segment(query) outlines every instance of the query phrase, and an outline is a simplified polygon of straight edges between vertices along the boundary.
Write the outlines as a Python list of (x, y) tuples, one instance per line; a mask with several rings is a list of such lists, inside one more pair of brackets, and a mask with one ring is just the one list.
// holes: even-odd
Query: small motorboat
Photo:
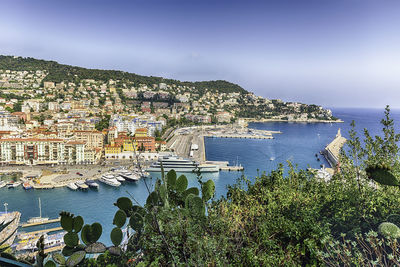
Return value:
[(0, 181), (0, 188), (5, 187), (6, 186), (6, 182), (2, 181)]
[(23, 184), (23, 188), (26, 190), (32, 189), (34, 187), (28, 182), (24, 182)]
[(97, 183), (93, 180), (88, 179), (88, 180), (85, 181), (86, 185), (88, 185), (90, 188), (97, 189), (99, 188), (99, 184)]
[(88, 185), (86, 185), (84, 181), (77, 181), (75, 184), (78, 188), (82, 190), (86, 190), (88, 189)]
[(19, 187), (17, 186), (21, 185), (21, 182), (11, 182), (7, 184), (7, 186), (9, 189)]
[(69, 183), (67, 186), (69, 189), (74, 190), (74, 191), (78, 189), (78, 186), (74, 184), (76, 183)]

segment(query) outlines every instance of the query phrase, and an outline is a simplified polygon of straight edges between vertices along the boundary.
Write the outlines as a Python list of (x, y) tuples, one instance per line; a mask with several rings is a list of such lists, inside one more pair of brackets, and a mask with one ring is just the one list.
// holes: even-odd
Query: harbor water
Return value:
[[(205, 143), (207, 160), (224, 161), (229, 161), (231, 165), (240, 164), (245, 167), (243, 172), (226, 172), (203, 174), (203, 180), (211, 179), (215, 181), (217, 198), (225, 194), (227, 185), (234, 184), (242, 174), (252, 180), (258, 173), (267, 172), (277, 167), (279, 163), (285, 164), (289, 160), (303, 170), (308, 167), (320, 168), (320, 164), (329, 165), (319, 153), (335, 136), (340, 127), (343, 136), (347, 137), (351, 121), (355, 119), (358, 132), (362, 134), (363, 128), (369, 128), (371, 135), (379, 134), (382, 128), (379, 122), (384, 116), (383, 109), (333, 109), (333, 114), (342, 119), (345, 123), (291, 123), (283, 122), (251, 123), (248, 127), (257, 129), (281, 131), (283, 134), (275, 134), (273, 139), (252, 139), (206, 138)], [(3, 203), (8, 203), (7, 210), (12, 211), (18, 211), (22, 213), (21, 222), (26, 222), (29, 218), (39, 216), (38, 198), (40, 197), (42, 205), (42, 217), (57, 218), (60, 211), (67, 211), (83, 217), (86, 223), (100, 222), (103, 226), (103, 234), (100, 241), (111, 245), (109, 235), (113, 227), (112, 223), (113, 217), (117, 209), (113, 204), (119, 196), (132, 196), (138, 203), (143, 204), (147, 198), (148, 192), (147, 187), (151, 190), (155, 180), (159, 175), (153, 174), (153, 178), (143, 180), (133, 183), (128, 182), (117, 188), (108, 186), (101, 183), (99, 190), (73, 191), (67, 188), (60, 188), (48, 190), (30, 190), (26, 191), (20, 186), (14, 189), (0, 188), (0, 210), (4, 209)], [(46, 228), (54, 228), (59, 224), (50, 224), (41, 226), (24, 229), (24, 231), (33, 231)], [(396, 123), (400, 124), (400, 110), (392, 110), (392, 116)], [(189, 186), (197, 186), (196, 176), (188, 173)], [(320, 162), (315, 156), (317, 152)], [(399, 131), (399, 124), (395, 128)]]

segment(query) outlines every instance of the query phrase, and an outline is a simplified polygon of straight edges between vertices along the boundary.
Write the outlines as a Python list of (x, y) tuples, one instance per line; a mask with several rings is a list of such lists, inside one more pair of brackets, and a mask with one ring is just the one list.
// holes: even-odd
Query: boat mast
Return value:
[(39, 216), (41, 219), (42, 215), (41, 204), (41, 200), (39, 196), (39, 204), (40, 216)]

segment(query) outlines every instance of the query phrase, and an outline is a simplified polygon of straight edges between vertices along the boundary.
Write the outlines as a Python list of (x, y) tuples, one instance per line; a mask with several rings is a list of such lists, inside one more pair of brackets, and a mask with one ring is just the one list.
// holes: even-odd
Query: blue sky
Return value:
[(396, 108), (400, 106), (400, 1), (382, 0), (330, 0), (218, 1), (170, 0), (155, 1), (151, 0), (115, 1), (92, 0), (82, 1), (46, 1), (0, 0), (0, 54), (27, 56), (58, 61), (62, 63), (92, 68), (117, 69), (145, 75), (152, 75), (190, 81), (223, 79), (237, 83), (248, 90), (268, 98), (280, 98), (286, 101), (297, 101), (333, 107), (384, 107), (387, 103)]

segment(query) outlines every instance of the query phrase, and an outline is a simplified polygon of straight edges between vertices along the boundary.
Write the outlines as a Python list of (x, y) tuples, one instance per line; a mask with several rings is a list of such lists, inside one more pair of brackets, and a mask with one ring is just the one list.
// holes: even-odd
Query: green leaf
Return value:
[(117, 211), (115, 215), (113, 220), (113, 224), (120, 228), (125, 224), (126, 220), (127, 217), (125, 212), (121, 209)]
[(56, 264), (52, 261), (50, 260), (46, 262), (44, 266), (45, 267), (56, 267)]
[(86, 253), (91, 254), (93, 254), (102, 253), (106, 251), (106, 247), (103, 243), (99, 242), (97, 242), (92, 244), (91, 244), (85, 248)]
[(84, 221), (82, 217), (80, 216), (78, 216), (73, 218), (73, 228), (76, 233), (79, 233), (77, 232), (81, 231), (82, 227), (84, 223)]
[(116, 205), (119, 208), (125, 211), (126, 211), (132, 208), (132, 202), (129, 198), (125, 197), (122, 197), (118, 199)]
[(64, 235), (64, 242), (66, 245), (67, 246), (72, 248), (78, 245), (79, 241), (79, 238), (77, 233), (72, 232), (68, 232), (68, 233)]
[(175, 171), (176, 170), (170, 170), (167, 174), (167, 185), (168, 189), (173, 189), (175, 186), (176, 181), (177, 177), (177, 175)]
[(116, 227), (111, 231), (110, 237), (112, 242), (115, 246), (119, 246), (122, 241), (123, 235), (122, 230), (120, 228)]
[(61, 253), (57, 252), (52, 254), (52, 258), (57, 264), (61, 265), (65, 265), (66, 260), (65, 259), (65, 258)]
[(391, 171), (386, 168), (376, 167), (368, 167), (366, 170), (368, 176), (379, 184), (393, 186), (400, 186), (400, 184), (399, 180), (395, 177)]
[(92, 225), (86, 225), (82, 228), (81, 235), (82, 241), (87, 245), (89, 245), (96, 242), (100, 237), (102, 233), (102, 228), (101, 224), (97, 223), (93, 223)]
[(61, 215), (60, 223), (62, 228), (66, 231), (71, 232), (73, 228), (73, 215), (67, 212), (63, 212), (59, 215)]
[(177, 179), (176, 184), (175, 186), (177, 191), (180, 192), (184, 192), (186, 189), (188, 185), (188, 181), (186, 177), (183, 175), (182, 175)]
[(153, 191), (148, 197), (146, 201), (146, 205), (150, 206), (150, 207), (158, 205), (158, 196), (157, 192)]
[(209, 180), (203, 184), (202, 187), (202, 198), (204, 201), (208, 201), (209, 200), (213, 197), (215, 190), (215, 185), (213, 181), (211, 180)]
[(79, 251), (75, 252), (70, 256), (66, 262), (66, 266), (68, 267), (72, 267), (78, 265), (85, 257), (86, 256), (86, 252), (84, 251)]
[(131, 217), (129, 221), (130, 226), (137, 232), (141, 231), (143, 227), (144, 223), (143, 217), (138, 213), (134, 213)]

